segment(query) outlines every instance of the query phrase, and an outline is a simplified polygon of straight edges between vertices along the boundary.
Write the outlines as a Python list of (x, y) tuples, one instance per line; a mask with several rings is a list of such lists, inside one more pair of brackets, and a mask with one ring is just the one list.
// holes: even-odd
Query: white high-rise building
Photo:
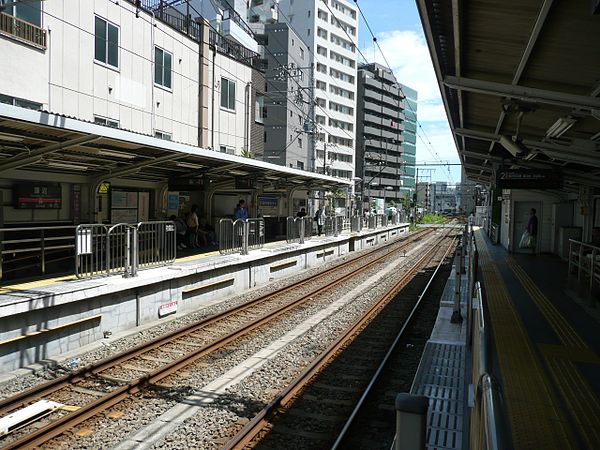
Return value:
[[(264, 17), (277, 17), (279, 21), (288, 23), (310, 49), (310, 61), (314, 64), (316, 105), (315, 110), (315, 118), (318, 128), (314, 165), (317, 172), (326, 172), (336, 177), (350, 178), (354, 177), (356, 134), (357, 50), (354, 43), (358, 42), (358, 17), (356, 8), (347, 0), (285, 0), (275, 1), (252, 0), (249, 9), (250, 22), (260, 21)], [(272, 14), (273, 7), (278, 9), (278, 14)]]

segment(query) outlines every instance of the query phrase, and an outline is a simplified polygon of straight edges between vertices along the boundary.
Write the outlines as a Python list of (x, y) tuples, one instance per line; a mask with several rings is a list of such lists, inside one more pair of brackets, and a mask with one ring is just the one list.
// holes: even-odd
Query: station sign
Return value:
[(62, 192), (60, 184), (36, 183), (24, 182), (26, 183), (17, 183), (14, 188), (14, 207), (18, 209), (61, 209), (62, 205)]
[(205, 189), (205, 177), (186, 177), (184, 178), (178, 177), (176, 178), (172, 178), (169, 182), (169, 191), (201, 191)]
[(235, 189), (255, 189), (256, 187), (256, 180), (253, 178), (246, 178), (236, 177), (235, 180)]
[(499, 169), (496, 174), (496, 184), (498, 189), (560, 189), (562, 186), (562, 178), (560, 173), (554, 170), (536, 169)]

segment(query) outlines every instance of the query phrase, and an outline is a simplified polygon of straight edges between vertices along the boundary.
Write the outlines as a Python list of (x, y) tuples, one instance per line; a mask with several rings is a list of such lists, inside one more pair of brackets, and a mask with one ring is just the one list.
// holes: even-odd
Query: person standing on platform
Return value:
[(301, 208), (300, 211), (298, 211), (296, 216), (300, 218), (305, 217), (307, 214), (305, 208)]
[(246, 207), (245, 200), (241, 199), (240, 200), (234, 212), (234, 220), (240, 219), (245, 220), (249, 217), (247, 208)]
[(530, 213), (530, 217), (527, 226), (527, 231), (530, 236), (530, 246), (533, 250), (534, 254), (537, 241), (538, 223), (538, 219), (536, 215), (536, 209), (531, 207)]
[(322, 232), (323, 226), (325, 223), (326, 216), (325, 211), (323, 206), (320, 206), (316, 212), (314, 219), (316, 221), (318, 234), (320, 236)]
[(190, 213), (186, 221), (188, 229), (189, 239), (189, 247), (195, 248), (199, 247), (198, 240), (198, 233), (199, 221), (197, 213), (198, 209), (198, 205), (192, 205)]

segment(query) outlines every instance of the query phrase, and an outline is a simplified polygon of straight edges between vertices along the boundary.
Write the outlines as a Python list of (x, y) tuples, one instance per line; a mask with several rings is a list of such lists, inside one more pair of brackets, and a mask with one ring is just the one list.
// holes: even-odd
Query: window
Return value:
[(41, 110), (43, 104), (23, 99), (0, 94), (0, 103), (3, 103), (24, 108), (35, 110)]
[(302, 148), (302, 138), (298, 138), (298, 144), (299, 148)]
[(94, 123), (101, 125), (110, 127), (115, 128), (119, 128), (119, 122), (114, 120), (98, 116), (94, 116)]
[(304, 59), (304, 55), (305, 53), (303, 48), (300, 48), (300, 53), (301, 59)]
[(235, 154), (234, 149), (235, 148), (221, 145), (220, 148), (220, 152), (222, 153), (231, 154), (231, 155)]
[(24, 2), (15, 2), (8, 0), (0, 0), (0, 5), (3, 6), (2, 12), (6, 14), (35, 25), (41, 28), (41, 0), (35, 0)]
[(155, 131), (155, 137), (165, 140), (170, 141), (172, 140), (172, 136), (171, 134), (159, 131)]
[(328, 14), (324, 11), (320, 9), (318, 9), (318, 18), (322, 20), (327, 21), (328, 19)]
[(106, 64), (114, 67), (118, 67), (119, 60), (118, 55), (118, 49), (119, 31), (118, 27), (99, 17), (95, 17), (95, 60), (99, 61)]
[(311, 29), (309, 27), (307, 30), (307, 36), (310, 36)]
[(164, 87), (171, 88), (171, 84), (172, 56), (171, 54), (155, 46), (155, 83)]
[(260, 123), (264, 123), (264, 119), (266, 116), (266, 109), (264, 105), (264, 96), (259, 94), (256, 95), (255, 106), (255, 122)]
[(327, 84), (325, 82), (318, 80), (316, 82), (316, 88), (320, 90), (326, 91)]
[(297, 168), (300, 170), (304, 170), (304, 163), (301, 161), (297, 161)]
[(308, 16), (310, 19), (311, 15), (311, 10), (308, 10)]
[(327, 39), (327, 32), (326, 30), (319, 27), (318, 29), (317, 27), (317, 35), (322, 38)]
[(222, 77), (221, 80), (221, 107), (227, 109), (235, 111), (235, 82)]

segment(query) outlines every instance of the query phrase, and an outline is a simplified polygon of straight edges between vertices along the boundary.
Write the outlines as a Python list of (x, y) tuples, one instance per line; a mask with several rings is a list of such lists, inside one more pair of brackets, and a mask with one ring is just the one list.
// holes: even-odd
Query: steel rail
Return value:
[[(354, 335), (371, 320), (372, 316), (393, 299), (398, 293), (414, 276), (421, 268), (432, 253), (438, 249), (438, 245), (433, 245), (428, 251), (424, 253), (378, 301), (360, 318), (352, 325), (334, 342), (323, 352), (305, 369), (273, 400), (264, 408), (229, 441), (223, 446), (222, 450), (244, 449), (268, 424), (270, 419), (280, 410), (285, 407), (290, 400), (310, 382), (311, 378), (332, 360), (337, 352), (352, 340)], [(436, 242), (441, 243), (448, 233)]]
[(346, 436), (349, 429), (355, 418), (358, 414), (364, 403), (395, 350), (400, 340), (404, 335), (414, 316), (421, 305), (422, 300), (428, 291), (440, 268), (441, 267), (457, 239), (458, 238), (454, 238), (452, 243), (449, 245), (440, 261), (437, 265), (427, 284), (419, 296), (409, 315), (398, 333), (364, 391), (361, 397), (358, 401), (349, 417), (331, 448), (331, 450), (337, 450)]
[[(127, 384), (88, 404), (13, 442), (6, 445), (1, 449), (34, 448), (61, 434), (93, 416), (113, 406), (131, 395), (140, 391), (143, 386), (157, 382), (209, 353), (226, 345), (234, 340), (276, 318), (321, 293), (355, 277), (357, 272), (363, 271), (401, 249), (429, 232), (411, 236), (411, 240), (403, 241), (401, 245), (369, 262), (361, 267), (328, 284), (304, 294), (301, 298), (268, 312), (262, 316), (224, 336), (139, 378), (132, 380)], [(133, 350), (134, 356), (130, 352), (126, 352), (106, 361), (102, 361), (84, 374), (76, 373), (77, 377), (68, 377), (61, 380), (60, 386), (55, 386), (51, 393), (65, 386), (85, 378), (86, 374), (94, 374), (102, 376), (99, 372), (122, 362), (148, 350), (148, 346), (143, 344)], [(314, 278), (281, 289), (264, 297), (270, 297), (308, 283), (314, 283)], [(329, 273), (347, 266), (345, 262), (323, 273)], [(162, 337), (154, 340), (161, 342), (151, 348), (159, 347), (162, 343), (172, 341)], [(188, 333), (183, 333), (179, 330), (170, 334), (177, 338)], [(379, 248), (358, 258), (366, 257), (385, 248)], [(231, 310), (218, 314), (220, 320)], [(204, 324), (215, 316), (203, 320)], [(356, 262), (357, 258), (348, 262)], [(256, 300), (251, 304), (255, 305)]]
[[(314, 278), (302, 280), (269, 293), (251, 301), (205, 318), (190, 325), (160, 336), (100, 361), (89, 365), (79, 370), (34, 387), (0, 401), (0, 416), (3, 416), (25, 405), (27, 401), (49, 394), (66, 386), (77, 382), (136, 357), (146, 352), (179, 338), (184, 337), (216, 322), (255, 307), (259, 304), (266, 302), (273, 298), (308, 284), (312, 284), (316, 281), (325, 277), (336, 271), (361, 261), (399, 242), (395, 241), (387, 246), (380, 247), (321, 272)], [(400, 249), (418, 239), (431, 233), (433, 231), (426, 231), (409, 236), (409, 239), (400, 242)], [(388, 252), (375, 261), (388, 256)]]

